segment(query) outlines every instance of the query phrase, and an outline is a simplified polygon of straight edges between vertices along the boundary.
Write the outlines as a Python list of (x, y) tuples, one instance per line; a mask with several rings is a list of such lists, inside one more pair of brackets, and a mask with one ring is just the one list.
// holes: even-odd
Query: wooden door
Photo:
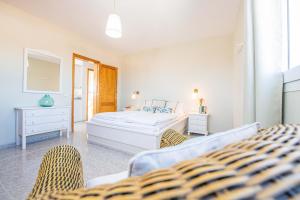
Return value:
[(97, 113), (102, 112), (115, 112), (117, 109), (117, 68), (103, 64), (100, 66), (98, 80), (99, 85), (98, 90), (99, 88), (98, 98), (97, 109)]

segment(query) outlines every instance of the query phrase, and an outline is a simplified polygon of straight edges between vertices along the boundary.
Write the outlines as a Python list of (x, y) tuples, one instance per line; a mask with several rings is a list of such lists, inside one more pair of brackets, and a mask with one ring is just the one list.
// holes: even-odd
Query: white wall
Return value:
[(284, 37), (285, 33), (283, 26), (286, 23), (283, 17), (284, 8), (282, 7), (285, 1), (277, 0), (253, 0), (253, 10), (254, 22), (253, 26), (254, 32), (254, 57), (255, 85), (255, 121), (260, 122), (262, 127), (269, 127), (282, 122), (282, 102), (283, 80), (282, 70), (285, 65), (286, 54), (281, 50), (285, 48), (285, 41)]
[(233, 123), (234, 127), (238, 127), (244, 124), (245, 121), (244, 116), (244, 91), (245, 83), (244, 85), (245, 77), (245, 20), (244, 1), (241, 1), (239, 12), (237, 17), (237, 21), (235, 31), (233, 37), (233, 43), (234, 71), (234, 75), (233, 88), (234, 92), (233, 93), (234, 97), (233, 106)]
[(1, 94), (0, 101), (0, 146), (15, 143), (15, 130), (14, 107), (19, 106), (32, 106), (37, 105), (38, 100), (42, 97), (42, 94), (23, 93), (22, 89), (23, 83), (23, 52), (25, 47), (36, 49), (41, 49), (49, 51), (63, 58), (63, 76), (62, 83), (63, 95), (53, 95), (56, 105), (71, 105), (71, 101), (72, 53), (75, 52), (99, 60), (103, 63), (116, 66), (120, 66), (120, 56), (116, 53), (103, 49), (98, 48), (96, 45), (89, 41), (84, 40), (78, 36), (57, 26), (50, 24), (46, 21), (32, 16), (7, 4), (0, 2), (0, 25), (1, 29), (0, 34), (0, 90)]
[(201, 97), (205, 98), (210, 116), (209, 123), (209, 131), (212, 132), (224, 130), (232, 128), (233, 124), (233, 45), (232, 36), (219, 37), (203, 39), (195, 42), (157, 49), (149, 50), (132, 55), (126, 56), (122, 68), (123, 72), (122, 85), (122, 95), (121, 104), (123, 107), (133, 103), (130, 97), (132, 92), (138, 90), (142, 99), (150, 99), (154, 98), (172, 100), (178, 100), (184, 103), (187, 111), (192, 109), (193, 101), (191, 97), (193, 88), (199, 88)]
[(246, 0), (244, 9), (245, 17), (245, 59), (243, 96), (244, 96), (243, 101), (244, 107), (242, 111), (244, 122), (249, 123), (257, 121), (260, 122), (262, 128), (271, 126), (280, 123), (282, 118), (282, 88), (283, 84), (282, 79), (282, 70), (286, 63), (286, 43), (285, 39), (286, 33), (283, 28), (286, 23), (283, 17), (286, 10), (283, 6), (287, 1), (275, 0)]

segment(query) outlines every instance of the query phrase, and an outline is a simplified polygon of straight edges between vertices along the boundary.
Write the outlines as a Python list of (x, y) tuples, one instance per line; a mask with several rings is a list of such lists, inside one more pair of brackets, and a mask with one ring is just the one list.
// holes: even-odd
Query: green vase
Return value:
[(39, 101), (39, 105), (42, 107), (52, 107), (54, 105), (54, 101), (52, 97), (48, 94), (45, 94)]

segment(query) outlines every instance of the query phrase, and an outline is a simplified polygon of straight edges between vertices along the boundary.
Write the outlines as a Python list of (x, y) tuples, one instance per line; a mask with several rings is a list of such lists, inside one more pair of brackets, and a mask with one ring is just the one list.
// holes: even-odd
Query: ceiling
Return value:
[(169, 45), (196, 40), (200, 38), (214, 36), (227, 35), (232, 33), (236, 23), (236, 19), (240, 4), (240, 0), (117, 0), (117, 12), (121, 17), (123, 29), (123, 37), (120, 39), (114, 39), (110, 38), (105, 35), (105, 27), (108, 16), (113, 10), (113, 0), (2, 0), (39, 17), (77, 33), (84, 37), (93, 41), (101, 47), (117, 50), (123, 53), (129, 53), (151, 48), (156, 48)]

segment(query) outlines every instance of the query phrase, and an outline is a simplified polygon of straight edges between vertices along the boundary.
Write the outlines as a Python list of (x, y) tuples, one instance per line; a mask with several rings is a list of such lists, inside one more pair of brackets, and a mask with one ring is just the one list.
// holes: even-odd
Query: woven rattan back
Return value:
[(285, 199), (292, 198), (296, 199), (300, 197), (300, 136), (299, 127), (295, 125), (279, 125), (271, 128), (262, 130), (255, 136), (243, 141), (227, 146), (221, 150), (208, 153), (196, 159), (184, 161), (170, 168), (150, 172), (144, 176), (126, 179), (117, 183), (86, 190), (79, 190), (67, 193), (50, 194), (44, 194), (38, 198), (45, 199), (51, 198), (60, 199), (105, 199), (109, 200), (128, 199), (143, 199), (147, 200), (170, 199)]

